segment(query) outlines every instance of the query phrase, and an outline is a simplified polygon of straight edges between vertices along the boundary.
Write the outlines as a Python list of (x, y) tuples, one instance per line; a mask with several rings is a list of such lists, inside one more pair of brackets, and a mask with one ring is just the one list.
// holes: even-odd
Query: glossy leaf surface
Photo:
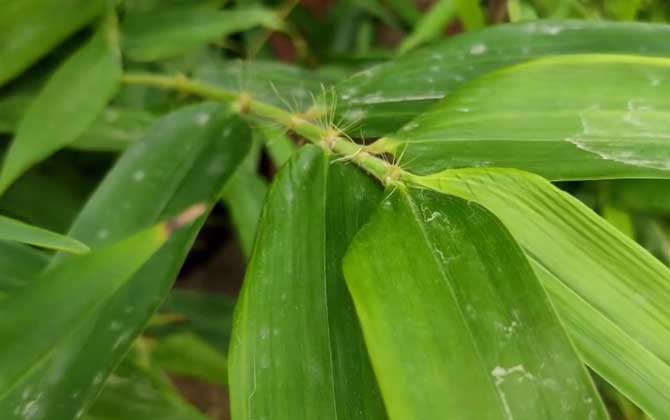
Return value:
[[(243, 123), (216, 104), (206, 103), (180, 109), (159, 120), (143, 140), (126, 150), (91, 197), (73, 225), (71, 236), (89, 243), (94, 250), (123, 238), (157, 220), (176, 215), (196, 203), (214, 203), (224, 185), (246, 153), (249, 133)], [(39, 373), (29, 375), (25, 383), (37, 394), (41, 394), (40, 406), (46, 418), (73, 418), (79, 410), (86, 411), (103, 385), (104, 380), (119, 362), (132, 342), (169, 291), (203, 221), (203, 218), (181, 230), (122, 287), (111, 296), (107, 303), (85, 319), (85, 325), (68, 341), (68, 345), (57, 349)], [(56, 267), (65, 262), (61, 256), (55, 263)], [(68, 370), (69, 375), (62, 375), (63, 368)], [(60, 404), (67, 399), (68, 405)], [(20, 393), (13, 397), (21, 399)]]
[(350, 240), (372, 211), (383, 191), (373, 181), (353, 167), (330, 162), (318, 147), (306, 146), (277, 175), (269, 192), (253, 254), (246, 274), (243, 292), (237, 304), (229, 359), (232, 415), (236, 420), (266, 418), (291, 420), (332, 419), (385, 419), (385, 414), (354, 311), (341, 271), (341, 259)]
[(589, 376), (570, 343), (541, 286), (520, 248), (503, 226), (493, 215), (477, 204), (426, 190), (395, 191), (356, 237), (344, 260), (344, 270), (390, 417), (399, 420), (438, 418), (489, 419), (536, 419), (545, 418), (578, 419), (606, 419), (607, 415)]
[(547, 58), (501, 70), (470, 83), (424, 113), (381, 142), (403, 154), (409, 170), (426, 174), (453, 167), (512, 167), (536, 173), (553, 180), (637, 177), (670, 177), (670, 59), (634, 56), (577, 55)]
[(572, 196), (557, 189), (541, 177), (515, 170), (495, 169), (450, 170), (417, 179), (423, 185), (479, 203), (499, 217), (524, 249), (554, 301), (584, 359), (593, 369), (653, 416), (661, 419), (670, 409), (670, 399), (666, 391), (670, 386), (670, 295), (670, 270), (632, 240), (617, 230)]
[(392, 132), (462, 85), (477, 77), (504, 67), (551, 55), (603, 53), (616, 54), (638, 54), (656, 56), (670, 56), (670, 44), (664, 41), (670, 34), (670, 28), (666, 25), (631, 23), (574, 21), (536, 21), (516, 24), (498, 25), (454, 37), (401, 57), (392, 61), (361, 72), (339, 84), (340, 112), (345, 120), (353, 121), (361, 120), (362, 134), (368, 137), (378, 137)]
[(94, 35), (91, 40), (66, 60), (52, 76), (23, 116), (11, 145), (5, 155), (0, 174), (0, 194), (29, 167), (46, 158), (59, 149), (75, 141), (93, 123), (115, 93), (120, 82), (121, 72), (120, 58), (115, 45), (111, 45), (102, 32)]

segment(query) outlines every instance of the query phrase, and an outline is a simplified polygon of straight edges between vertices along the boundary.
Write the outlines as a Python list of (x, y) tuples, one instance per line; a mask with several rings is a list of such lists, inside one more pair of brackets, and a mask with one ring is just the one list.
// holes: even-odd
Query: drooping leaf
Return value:
[[(249, 134), (246, 125), (217, 104), (205, 103), (180, 109), (159, 120), (142, 141), (126, 150), (89, 200), (72, 227), (70, 236), (89, 243), (94, 250), (116, 241), (158, 220), (170, 217), (195, 203), (214, 203), (228, 179), (247, 151)], [(50, 360), (25, 378), (25, 382), (35, 395), (40, 395), (41, 416), (33, 419), (73, 419), (79, 411), (85, 412), (99, 392), (105, 379), (121, 360), (133, 338), (137, 336), (170, 289), (204, 219), (200, 219), (188, 227), (177, 232), (160, 251), (145, 264), (93, 314), (85, 318), (85, 324), (68, 341), (68, 345), (55, 349)], [(18, 390), (12, 396), (13, 401), (20, 401), (21, 395)], [(56, 259), (54, 269), (65, 262), (62, 257)]]
[(385, 415), (352, 304), (342, 277), (340, 263), (349, 241), (374, 208), (382, 193), (375, 183), (353, 167), (330, 162), (317, 147), (307, 146), (291, 159), (277, 176), (269, 192), (252, 258), (246, 274), (243, 291), (236, 308), (230, 354), (229, 374), (232, 416), (238, 420), (264, 418), (293, 420), (330, 419), (384, 419)]
[(670, 346), (670, 270), (634, 242), (609, 224), (572, 196), (559, 190), (539, 176), (509, 169), (482, 169), (451, 170), (415, 179), (418, 183), (437, 190), (472, 200), (486, 207), (501, 219), (524, 249), (554, 302), (585, 362), (633, 401), (656, 418), (663, 418), (670, 410)]
[(475, 203), (425, 190), (396, 191), (382, 204), (371, 220), (356, 237), (344, 260), (344, 271), (364, 333), (366, 342), (390, 418), (401, 420), (439, 418), (487, 419), (608, 419), (587, 372), (570, 343), (542, 288), (520, 248), (499, 221), (490, 213)]
[(91, 40), (66, 60), (56, 71), (27, 110), (19, 125), (14, 139), (5, 155), (0, 174), (0, 194), (29, 167), (46, 158), (59, 149), (75, 141), (93, 123), (117, 89), (120, 81), (121, 67), (118, 51), (106, 32), (102, 30), (93, 36)]
[[(36, 376), (58, 381), (58, 377), (52, 377), (46, 368), (62, 348), (67, 348), (82, 330), (86, 332), (86, 323), (99, 307), (103, 306), (164, 243), (168, 237), (167, 224), (160, 224), (112, 245), (100, 249), (88, 255), (73, 259), (48, 271), (30, 284), (3, 300), (0, 310), (0, 336), (4, 344), (0, 350), (0, 413), (4, 419), (55, 418), (44, 406), (45, 395), (31, 385), (31, 378)], [(95, 376), (94, 381), (101, 381), (102, 377)], [(73, 300), (73, 290), (77, 295)]]
[[(345, 121), (362, 121), (362, 134), (366, 137), (378, 137), (392, 132), (468, 81), (497, 69), (549, 55), (593, 53), (632, 54), (670, 56), (670, 44), (664, 41), (670, 34), (670, 28), (666, 25), (654, 24), (575, 21), (538, 21), (515, 24), (493, 26), (486, 29), (457, 36), (389, 62), (361, 72), (344, 81), (338, 85), (340, 112)], [(358, 129), (351, 134), (359, 135)], [(560, 90), (552, 88), (552, 92)]]
[(468, 84), (409, 123), (396, 133), (380, 141), (379, 150), (397, 150), (407, 161), (408, 170), (425, 174), (453, 167), (512, 167), (536, 173), (553, 180), (638, 177), (670, 177), (670, 59), (635, 56), (593, 55), (569, 55), (538, 60), (498, 71)]
[(259, 26), (263, 26), (273, 29), (281, 28), (282, 22), (273, 10), (258, 7), (229, 10), (218, 10), (208, 5), (195, 3), (170, 5), (159, 10), (130, 14), (124, 22), (122, 30), (123, 34), (123, 48), (124, 54), (134, 61), (153, 61), (173, 57), (186, 52), (195, 47), (224, 38), (230, 34), (247, 30)]
[(102, 12), (104, 2), (100, 0), (5, 0), (2, 4), (2, 14), (0, 14), (0, 70), (0, 86), (20, 73), (71, 34), (89, 22), (97, 15)]
[(65, 236), (4, 216), (0, 215), (0, 240), (7, 241), (14, 241), (37, 246), (45, 248), (59, 250), (76, 254), (82, 254), (88, 252), (89, 248), (84, 244), (72, 238)]

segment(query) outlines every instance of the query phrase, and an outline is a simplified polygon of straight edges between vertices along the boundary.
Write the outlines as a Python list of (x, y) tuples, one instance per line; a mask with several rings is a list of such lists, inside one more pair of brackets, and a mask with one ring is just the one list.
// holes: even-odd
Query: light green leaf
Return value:
[(352, 295), (390, 418), (401, 420), (440, 418), (487, 419), (607, 419), (604, 408), (586, 370), (579, 359), (522, 251), (499, 221), (490, 213), (474, 203), (426, 190), (395, 191), (380, 207), (371, 220), (356, 237), (344, 260), (344, 273)]
[(120, 81), (121, 67), (118, 52), (102, 31), (95, 34), (91, 40), (66, 60), (56, 71), (27, 110), (17, 129), (16, 135), (10, 147), (6, 153), (0, 175), (0, 194), (28, 168), (46, 158), (59, 149), (73, 142), (93, 123), (117, 89)]
[(104, 151), (117, 152), (122, 151), (131, 145), (139, 141), (158, 118), (157, 116), (144, 110), (126, 107), (109, 106), (83, 134), (68, 147), (75, 149), (89, 151)]
[[(444, 97), (449, 95), (458, 87), (479, 76), (504, 67), (550, 55), (593, 53), (632, 54), (670, 56), (670, 43), (664, 41), (670, 36), (670, 26), (652, 24), (574, 21), (540, 21), (516, 24), (492, 26), (486, 29), (457, 36), (401, 57), (395, 60), (361, 72), (344, 81), (338, 85), (340, 113), (345, 122), (364, 120), (361, 133), (366, 137), (378, 137), (394, 131)], [(556, 92), (561, 90), (552, 88), (547, 91)], [(359, 135), (358, 128), (351, 135)], [(523, 93), (533, 93), (525, 88)]]
[(220, 10), (200, 4), (187, 4), (165, 7), (161, 10), (132, 14), (127, 17), (123, 25), (123, 51), (131, 60), (143, 62), (159, 60), (176, 56), (192, 50), (194, 47), (221, 39), (233, 33), (245, 31), (258, 26), (264, 26), (271, 29), (278, 29), (282, 28), (282, 22), (278, 15), (270, 9), (260, 8), (242, 8), (234, 10)]
[(0, 350), (0, 414), (3, 419), (54, 418), (44, 407), (46, 396), (29, 383), (33, 376), (49, 377), (49, 371), (44, 368), (58, 355), (59, 351), (75, 342), (78, 333), (88, 333), (86, 326), (91, 316), (113, 296), (151, 256), (164, 244), (168, 237), (168, 228), (164, 223), (154, 227), (143, 231), (129, 238), (81, 257), (73, 259), (45, 273), (25, 287), (3, 300), (0, 310), (0, 336), (4, 344)]
[(436, 2), (421, 18), (417, 23), (414, 29), (410, 35), (404, 39), (398, 50), (400, 54), (407, 52), (428, 41), (430, 41), (443, 35), (446, 27), (456, 16), (456, 7), (455, 0), (441, 0)]
[(670, 346), (670, 270), (634, 242), (609, 224), (572, 196), (557, 189), (541, 177), (515, 170), (505, 169), (461, 169), (415, 178), (415, 182), (442, 192), (459, 196), (483, 205), (500, 218), (524, 249), (548, 291), (586, 363), (647, 412), (656, 418), (663, 418), (670, 410)]
[(352, 305), (341, 272), (340, 262), (350, 240), (372, 211), (382, 194), (381, 188), (365, 175), (353, 167), (330, 162), (318, 147), (308, 146), (299, 151), (278, 174), (269, 192), (253, 254), (246, 274), (243, 291), (236, 308), (230, 354), (229, 374), (232, 416), (235, 420), (270, 418), (278, 420), (349, 419), (385, 419), (385, 414)]
[[(70, 235), (91, 245), (94, 250), (112, 243), (162, 219), (172, 217), (195, 203), (215, 203), (223, 187), (248, 150), (250, 134), (246, 125), (217, 104), (205, 103), (180, 109), (160, 119), (143, 140), (126, 150), (91, 197), (73, 225)], [(54, 349), (51, 359), (24, 381), (35, 395), (40, 394), (40, 407), (46, 419), (72, 419), (80, 411), (85, 412), (98, 394), (106, 378), (127, 351), (132, 339), (138, 335), (169, 291), (204, 219), (200, 220), (177, 232), (164, 247), (145, 264), (94, 313), (84, 319), (85, 323), (64, 346)], [(55, 263), (54, 269), (68, 260), (60, 256)], [(18, 390), (12, 396), (13, 401), (20, 401), (22, 393)]]
[(37, 246), (45, 248), (59, 250), (76, 254), (82, 254), (88, 252), (89, 248), (84, 244), (74, 239), (34, 226), (0, 215), (0, 240), (9, 241), (14, 241)]
[(377, 143), (378, 150), (397, 150), (407, 161), (408, 170), (425, 174), (453, 167), (511, 167), (534, 172), (553, 180), (635, 177), (670, 177), (670, 59), (634, 56), (586, 55), (569, 55), (542, 59), (498, 71), (468, 84), (409, 123), (399, 131)]
[(0, 64), (0, 86), (20, 73), (42, 56), (70, 35), (92, 20), (95, 16), (101, 13), (104, 2), (100, 0), (3, 0), (2, 5), (2, 12), (0, 16)]

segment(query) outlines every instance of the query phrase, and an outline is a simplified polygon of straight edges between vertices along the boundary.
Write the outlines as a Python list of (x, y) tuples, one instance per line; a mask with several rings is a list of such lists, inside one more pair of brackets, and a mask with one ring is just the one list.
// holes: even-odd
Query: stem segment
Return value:
[(183, 75), (171, 76), (143, 73), (125, 73), (122, 79), (123, 83), (151, 86), (180, 92), (231, 104), (233, 109), (242, 114), (247, 114), (271, 120), (280, 124), (326, 150), (341, 156), (341, 160), (350, 160), (377, 178), (385, 185), (400, 184), (405, 178), (405, 172), (398, 166), (390, 163), (374, 155), (366, 150), (366, 146), (357, 144), (343, 137), (339, 131), (333, 127), (324, 128), (306, 119), (299, 114), (294, 114), (269, 104), (253, 99), (248, 93), (230, 91), (198, 81), (189, 79)]

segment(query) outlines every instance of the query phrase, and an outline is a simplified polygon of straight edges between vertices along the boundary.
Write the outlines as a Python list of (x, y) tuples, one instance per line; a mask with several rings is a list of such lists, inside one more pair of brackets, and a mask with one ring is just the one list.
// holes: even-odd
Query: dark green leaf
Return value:
[(0, 241), (0, 295), (10, 292), (29, 283), (48, 263), (48, 256), (45, 254), (29, 246), (14, 242)]
[(236, 420), (266, 418), (291, 420), (334, 419), (384, 419), (385, 415), (351, 301), (342, 276), (340, 262), (351, 238), (366, 219), (380, 198), (382, 190), (370, 179), (353, 167), (329, 162), (319, 148), (309, 146), (302, 149), (278, 174), (268, 195), (255, 248), (245, 279), (244, 288), (236, 309), (233, 337), (230, 354), (230, 378), (232, 415)]
[(152, 353), (152, 357), (156, 364), (169, 373), (200, 379), (224, 386), (228, 386), (228, 377), (227, 360), (225, 354), (196, 335), (188, 333), (177, 333), (158, 340)]

